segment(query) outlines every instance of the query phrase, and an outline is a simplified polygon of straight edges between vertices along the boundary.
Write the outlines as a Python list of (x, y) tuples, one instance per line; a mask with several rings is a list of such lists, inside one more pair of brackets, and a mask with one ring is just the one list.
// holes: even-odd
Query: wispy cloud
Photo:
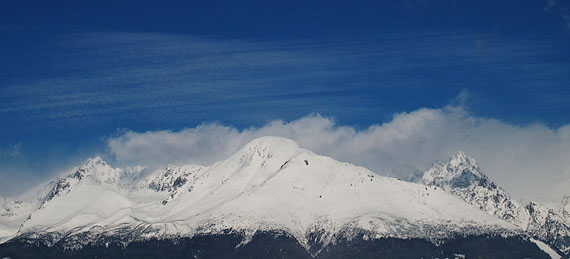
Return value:
[[(121, 33), (81, 33), (58, 36), (42, 45), (30, 47), (28, 52), (10, 56), (0, 67), (1, 93), (0, 116), (21, 122), (40, 121), (47, 123), (63, 122), (77, 126), (101, 125), (113, 121), (134, 119), (155, 124), (170, 120), (190, 120), (194, 123), (211, 119), (211, 114), (222, 115), (233, 110), (232, 116), (221, 116), (217, 119), (234, 122), (243, 121), (245, 126), (276, 117), (294, 119), (309, 111), (331, 114), (347, 113), (346, 117), (361, 118), (371, 122), (379, 119), (361, 110), (387, 103), (397, 110), (402, 108), (390, 103), (390, 88), (446, 96), (444, 103), (457, 94), (455, 89), (471, 88), (475, 85), (491, 92), (497, 83), (514, 91), (536, 108), (561, 107), (568, 104), (568, 98), (542, 98), (546, 95), (570, 97), (567, 88), (557, 87), (568, 83), (570, 78), (564, 77), (565, 67), (554, 61), (537, 61), (536, 57), (553, 56), (546, 43), (527, 39), (496, 39), (484, 45), (484, 52), (478, 40), (482, 35), (465, 32), (447, 33), (427, 32), (419, 33), (387, 32), (383, 35), (366, 38), (315, 41), (221, 40), (176, 35)], [(193, 114), (191, 119), (183, 114)]]
[(327, 155), (339, 160), (365, 166), (383, 175), (408, 178), (419, 170), (426, 169), (434, 160), (447, 160), (449, 155), (461, 150), (476, 158), (486, 173), (518, 198), (529, 199), (557, 203), (563, 194), (568, 194), (570, 177), (570, 126), (552, 129), (542, 125), (516, 126), (493, 119), (482, 118), (471, 115), (461, 106), (449, 106), (439, 109), (423, 109), (396, 114), (391, 121), (361, 129), (337, 124), (334, 119), (316, 115), (311, 115), (288, 122), (276, 120), (258, 128), (238, 129), (217, 124), (206, 124), (178, 131), (127, 132), (119, 137), (109, 139), (108, 145), (110, 152), (121, 165), (143, 164), (153, 166), (161, 166), (167, 163), (184, 164), (209, 164), (226, 158), (252, 139), (266, 135), (286, 137), (295, 140), (305, 147), (319, 154)]

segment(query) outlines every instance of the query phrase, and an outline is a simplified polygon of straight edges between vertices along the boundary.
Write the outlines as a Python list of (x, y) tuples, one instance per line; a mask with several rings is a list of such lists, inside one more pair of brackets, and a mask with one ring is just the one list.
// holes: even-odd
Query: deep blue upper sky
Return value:
[(458, 96), (473, 114), (517, 124), (543, 123), (555, 128), (570, 122), (570, 1), (437, 1), (402, 1), (179, 1), (12, 1), (0, 7), (0, 172), (38, 172), (56, 170), (62, 167), (61, 161), (80, 159), (104, 150), (106, 138), (127, 129), (137, 131), (167, 129), (178, 130), (205, 122), (216, 121), (239, 128), (259, 126), (272, 119), (292, 120), (311, 113), (319, 113), (337, 118), (340, 123), (364, 127), (389, 120), (394, 113), (426, 107), (440, 107), (458, 102)]

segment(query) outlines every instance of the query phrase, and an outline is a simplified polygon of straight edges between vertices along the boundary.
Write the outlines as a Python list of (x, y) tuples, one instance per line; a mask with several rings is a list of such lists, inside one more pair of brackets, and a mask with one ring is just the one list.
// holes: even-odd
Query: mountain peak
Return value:
[(251, 141), (235, 154), (233, 155), (231, 160), (235, 161), (242, 165), (254, 163), (255, 164), (260, 164), (267, 165), (268, 162), (272, 161), (276, 163), (282, 163), (280, 165), (294, 156), (304, 151), (297, 142), (286, 138), (268, 136), (255, 139)]
[(450, 159), (449, 164), (454, 167), (467, 166), (478, 167), (477, 163), (476, 162), (472, 157), (468, 156), (467, 156), (464, 152), (460, 151), (454, 155), (450, 156)]
[(96, 156), (92, 158), (88, 158), (84, 164), (79, 167), (81, 169), (87, 170), (99, 167), (107, 167), (109, 166), (100, 156)]
[(299, 149), (300, 145), (293, 140), (285, 138), (272, 136), (263, 136), (265, 137), (260, 137), (253, 140), (246, 144), (242, 150), (262, 150), (273, 151), (293, 149)]
[(52, 186), (48, 192), (42, 198), (43, 202), (42, 207), (49, 201), (56, 197), (65, 195), (69, 193), (82, 183), (86, 179), (90, 179), (99, 184), (103, 183), (110, 184), (117, 183), (121, 175), (122, 170), (118, 168), (113, 168), (106, 163), (101, 157), (97, 156), (96, 157), (87, 159), (87, 161), (82, 165), (73, 169), (71, 173), (68, 176), (52, 181)]
[(81, 180), (86, 177), (89, 176), (101, 183), (112, 183), (117, 182), (120, 176), (121, 170), (113, 168), (106, 163), (100, 156), (96, 156), (96, 157), (88, 159), (83, 165), (76, 169), (74, 171), (70, 176), (79, 180)]
[(480, 172), (480, 170), (474, 159), (460, 151), (456, 154), (451, 156), (448, 163), (437, 162), (429, 169), (425, 172), (420, 182), (424, 184), (438, 186), (443, 188), (450, 187), (454, 188), (458, 187), (463, 188), (467, 187), (473, 184), (482, 185), (486, 185), (488, 182), (486, 176)]

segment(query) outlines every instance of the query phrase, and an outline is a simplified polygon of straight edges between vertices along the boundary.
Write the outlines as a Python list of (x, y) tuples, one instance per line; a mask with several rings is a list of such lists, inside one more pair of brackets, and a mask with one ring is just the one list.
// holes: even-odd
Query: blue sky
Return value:
[(215, 4), (210, 1), (176, 1), (158, 4), (153, 1), (15, 1), (3, 4), (0, 13), (0, 172), (3, 178), (51, 175), (96, 154), (108, 155), (110, 138), (119, 138), (126, 132), (177, 131), (213, 122), (240, 130), (263, 126), (275, 119), (291, 121), (317, 113), (357, 130), (392, 121), (394, 114), (415, 111), (424, 107), (438, 109), (451, 105), (464, 107), (472, 117), (495, 119), (516, 127), (539, 124), (554, 131), (570, 123), (570, 7), (569, 1), (410, 1), (313, 1), (225, 1)]

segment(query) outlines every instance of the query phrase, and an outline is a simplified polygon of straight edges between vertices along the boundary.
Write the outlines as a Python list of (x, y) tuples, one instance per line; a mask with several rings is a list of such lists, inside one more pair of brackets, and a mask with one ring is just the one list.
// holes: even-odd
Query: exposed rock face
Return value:
[(157, 176), (147, 179), (148, 187), (149, 188), (158, 192), (164, 192), (168, 193), (168, 197), (161, 202), (164, 206), (170, 201), (177, 197), (184, 191), (192, 191), (193, 185), (204, 168), (203, 166), (199, 166), (191, 165), (180, 167), (173, 165), (169, 165), (164, 171)]

